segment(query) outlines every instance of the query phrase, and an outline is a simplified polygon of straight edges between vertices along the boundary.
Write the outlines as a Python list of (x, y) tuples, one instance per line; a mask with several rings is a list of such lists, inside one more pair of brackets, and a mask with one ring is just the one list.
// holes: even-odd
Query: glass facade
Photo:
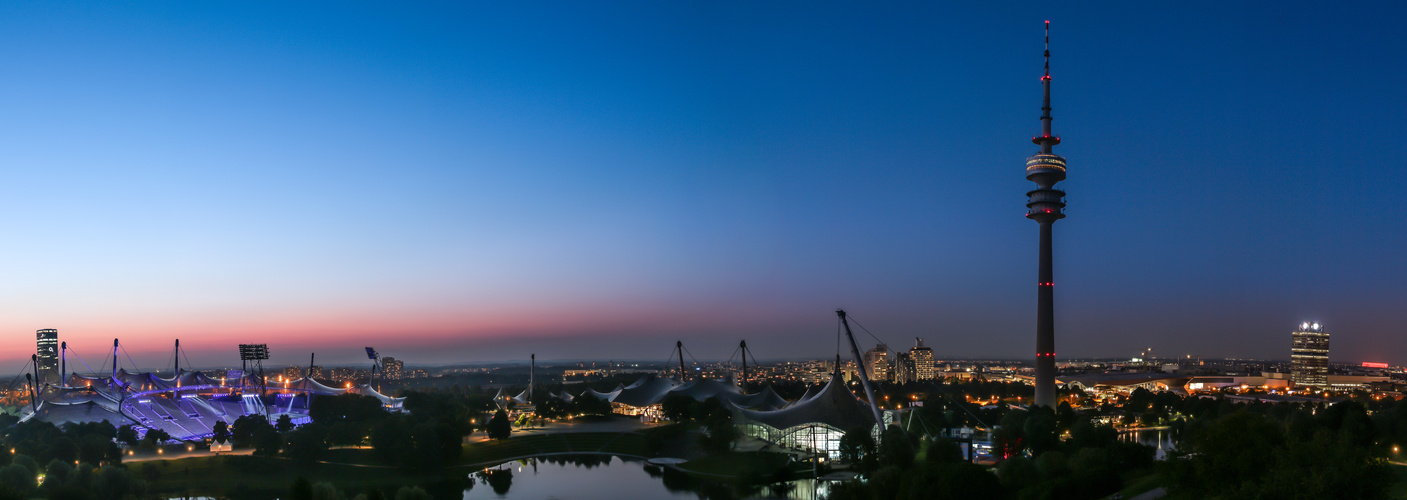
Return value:
[(59, 379), (59, 355), (58, 350), (59, 346), (57, 329), (42, 329), (36, 331), (37, 345), (37, 368), (40, 383), (46, 383), (57, 384)]
[(1296, 331), (1292, 333), (1291, 379), (1295, 386), (1320, 387), (1328, 387), (1328, 371), (1330, 336), (1318, 323), (1305, 323)]

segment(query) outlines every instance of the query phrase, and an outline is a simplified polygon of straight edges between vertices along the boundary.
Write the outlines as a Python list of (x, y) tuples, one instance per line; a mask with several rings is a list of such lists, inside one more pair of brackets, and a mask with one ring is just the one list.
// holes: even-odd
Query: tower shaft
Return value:
[(1035, 405), (1055, 407), (1055, 392), (1054, 329), (1052, 231), (1054, 221), (1040, 223), (1040, 242), (1037, 326), (1037, 356), (1035, 370)]

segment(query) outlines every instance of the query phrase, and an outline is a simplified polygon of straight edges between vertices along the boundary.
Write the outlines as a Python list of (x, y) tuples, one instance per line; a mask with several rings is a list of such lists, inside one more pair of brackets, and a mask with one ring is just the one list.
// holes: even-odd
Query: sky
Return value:
[(697, 2), (421, 3), (4, 2), (0, 18), (0, 373), (17, 373), (34, 348), (32, 331), (53, 327), (94, 370), (121, 337), (126, 368), (167, 369), (176, 338), (194, 365), (235, 365), (237, 343), (268, 343), (274, 364), (364, 363), (363, 345), (414, 364), (544, 359), (666, 359), (677, 339), (698, 359), (727, 359), (743, 338), (758, 359), (830, 358), (836, 354), (836, 308), (844, 308), (876, 338), (902, 349), (921, 336), (940, 357), (1033, 357), (1038, 226), (1025, 218), (1024, 160), (1039, 129), (1042, 22), (1050, 19), (1056, 150), (1069, 161), (1067, 218), (1054, 225), (1057, 358), (1132, 356), (1150, 346), (1159, 355), (1289, 359), (1289, 332), (1303, 321), (1318, 321), (1333, 335), (1332, 361), (1407, 363), (1407, 239), (1401, 207), (1407, 71), (1398, 54), (1407, 44), (1405, 4), (1237, 3), (1005, 3)]

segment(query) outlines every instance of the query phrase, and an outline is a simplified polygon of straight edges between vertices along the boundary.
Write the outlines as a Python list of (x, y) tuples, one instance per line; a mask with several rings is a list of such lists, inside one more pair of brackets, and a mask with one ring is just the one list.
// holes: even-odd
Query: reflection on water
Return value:
[(807, 479), (764, 485), (742, 485), (692, 476), (668, 467), (647, 464), (642, 460), (603, 455), (566, 455), (514, 461), (469, 474), (470, 483), (463, 493), (463, 500), (490, 499), (522, 499), (599, 500), (627, 498), (645, 500), (668, 499), (695, 499), (709, 500), (749, 498), (800, 500), (819, 500), (827, 494), (829, 482)]
[(1175, 441), (1173, 439), (1171, 430), (1167, 429), (1145, 429), (1139, 430), (1121, 431), (1120, 436), (1121, 440), (1132, 441), (1152, 447), (1156, 448), (1155, 460), (1165, 460), (1168, 453), (1177, 449)]
[(645, 462), (604, 455), (574, 455), (536, 458), (511, 462), (471, 474), (478, 484), (465, 490), (462, 499), (546, 499), (579, 500), (634, 498), (645, 500), (687, 498), (699, 498), (690, 490), (670, 489), (668, 480), (662, 481), (646, 471)]

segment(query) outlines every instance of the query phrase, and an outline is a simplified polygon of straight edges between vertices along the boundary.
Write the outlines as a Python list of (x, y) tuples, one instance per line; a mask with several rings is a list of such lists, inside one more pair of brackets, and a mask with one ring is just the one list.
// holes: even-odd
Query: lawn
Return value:
[(285, 496), (289, 486), (297, 477), (304, 477), (314, 482), (328, 482), (348, 491), (363, 491), (371, 487), (393, 492), (401, 486), (419, 484), (428, 478), (403, 473), (396, 469), (381, 468), (373, 469), (362, 466), (323, 464), (299, 467), (284, 459), (247, 456), (222, 456), (189, 458), (175, 460), (135, 462), (128, 465), (136, 476), (146, 481), (154, 493), (193, 494), (237, 498), (268, 498)]
[(810, 466), (804, 462), (788, 467), (789, 455), (769, 452), (732, 452), (706, 456), (680, 464), (679, 468), (687, 472), (712, 476), (743, 477), (752, 475), (769, 476), (786, 467), (795, 471), (810, 470)]
[(1125, 485), (1119, 492), (1120, 498), (1131, 498), (1135, 496), (1154, 489), (1162, 485), (1163, 480), (1162, 476), (1155, 471), (1150, 469), (1141, 475), (1125, 476)]
[(378, 460), (371, 449), (343, 448), (328, 450), (323, 463), (300, 467), (285, 459), (244, 456), (204, 457), (136, 462), (127, 465), (138, 477), (144, 479), (155, 493), (258, 499), (286, 496), (287, 488), (299, 476), (314, 482), (326, 482), (353, 494), (375, 487), (392, 494), (400, 486), (442, 482), (465, 477), (464, 469), (482, 467), (525, 456), (562, 453), (606, 453), (637, 456), (647, 456), (644, 434), (636, 432), (624, 433), (568, 433), (519, 436), (505, 440), (465, 445), (461, 456), (438, 473), (420, 474), (393, 467)]

